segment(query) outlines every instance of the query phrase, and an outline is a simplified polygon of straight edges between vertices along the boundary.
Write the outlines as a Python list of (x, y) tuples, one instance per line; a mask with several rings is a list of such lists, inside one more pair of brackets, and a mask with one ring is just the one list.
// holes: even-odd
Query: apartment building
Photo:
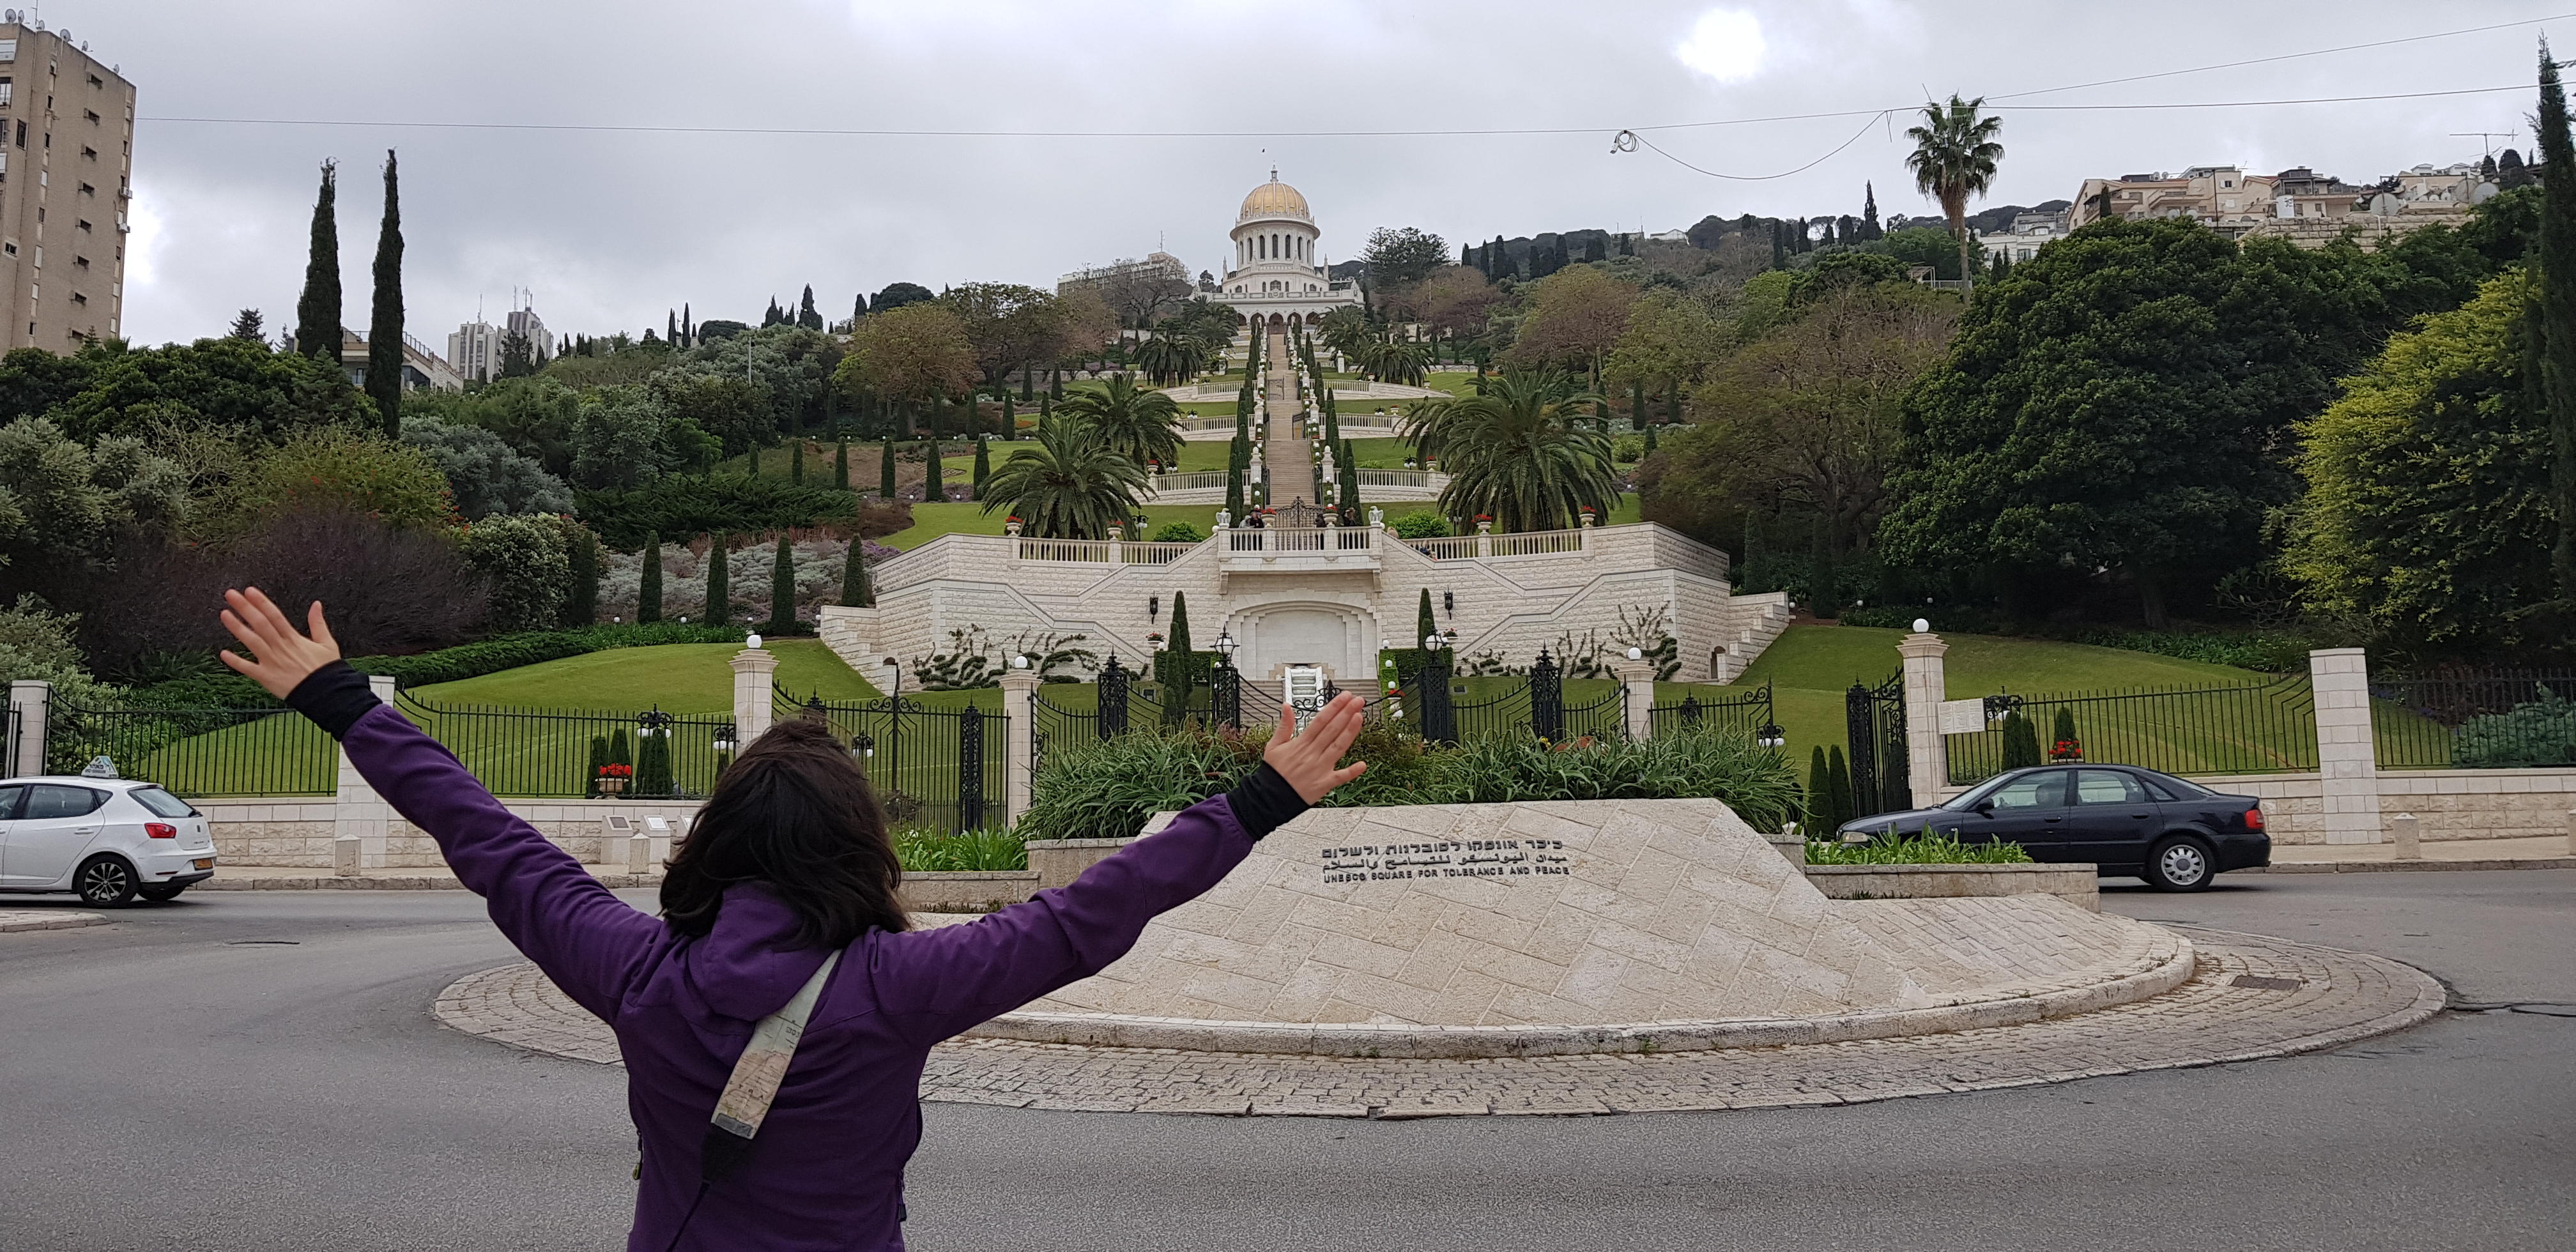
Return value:
[(0, 188), (0, 283), (5, 283), (0, 344), (69, 353), (88, 340), (121, 334), (123, 283), (130, 226), (135, 90), (113, 67), (97, 60), (65, 30), (50, 30), (21, 10), (0, 10)]
[(2069, 211), (2071, 229), (2113, 216), (2134, 220), (2187, 216), (2217, 229), (2243, 229), (2275, 214), (2273, 176), (2250, 175), (2233, 165), (2191, 168), (2178, 175), (2165, 172), (2123, 175), (2115, 179), (2087, 179)]

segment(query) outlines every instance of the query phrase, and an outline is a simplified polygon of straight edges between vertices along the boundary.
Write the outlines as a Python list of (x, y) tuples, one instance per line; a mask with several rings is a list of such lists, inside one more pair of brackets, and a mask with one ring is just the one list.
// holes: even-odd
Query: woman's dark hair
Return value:
[(798, 917), (797, 946), (839, 949), (873, 928), (902, 932), (909, 924), (897, 893), (902, 871), (868, 781), (824, 723), (800, 719), (774, 725), (727, 767), (670, 863), (659, 894), (666, 923), (681, 934), (701, 938), (713, 928), (728, 886), (757, 882), (778, 896)]

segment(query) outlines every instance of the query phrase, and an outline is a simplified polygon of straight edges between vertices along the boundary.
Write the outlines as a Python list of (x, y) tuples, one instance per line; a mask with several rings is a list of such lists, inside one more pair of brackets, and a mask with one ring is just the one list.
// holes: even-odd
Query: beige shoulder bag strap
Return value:
[(714, 1110), (702, 1150), (702, 1179), (710, 1183), (719, 1179), (745, 1156), (782, 1084), (812, 1012), (842, 953), (831, 954), (783, 1008), (759, 1020)]

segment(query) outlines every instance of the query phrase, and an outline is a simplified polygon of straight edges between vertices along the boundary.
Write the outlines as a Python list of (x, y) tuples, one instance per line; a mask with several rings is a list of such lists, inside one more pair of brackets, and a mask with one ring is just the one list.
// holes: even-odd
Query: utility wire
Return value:
[(2413, 43), (2575, 19), (2576, 13), (2571, 13), (2463, 29), (2243, 60), (2194, 68), (2139, 75), (1987, 97), (1991, 100), (2004, 100), (2235, 68)]

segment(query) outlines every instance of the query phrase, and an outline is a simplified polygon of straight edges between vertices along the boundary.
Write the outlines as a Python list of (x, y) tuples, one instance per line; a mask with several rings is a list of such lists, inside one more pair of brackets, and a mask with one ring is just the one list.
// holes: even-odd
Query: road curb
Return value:
[(29, 911), (0, 911), (0, 933), (78, 928), (105, 924), (110, 920), (101, 913)]
[(2547, 858), (2503, 858), (2468, 860), (2352, 861), (2334, 862), (2293, 862), (2229, 871), (2233, 874), (2268, 874), (2406, 872), (2460, 872), (2464, 871), (2576, 869), (2576, 856)]
[[(345, 877), (322, 875), (211, 879), (191, 886), (190, 891), (357, 890), (384, 891), (465, 890), (461, 882), (452, 875), (427, 874), (415, 876), (355, 876)], [(660, 875), (593, 875), (603, 885), (613, 889), (658, 886), (662, 880)]]

